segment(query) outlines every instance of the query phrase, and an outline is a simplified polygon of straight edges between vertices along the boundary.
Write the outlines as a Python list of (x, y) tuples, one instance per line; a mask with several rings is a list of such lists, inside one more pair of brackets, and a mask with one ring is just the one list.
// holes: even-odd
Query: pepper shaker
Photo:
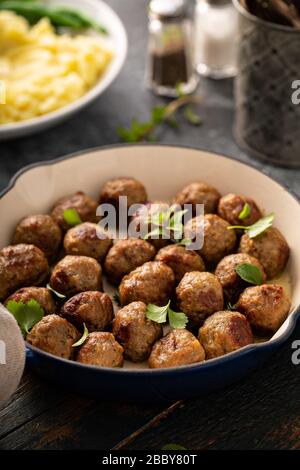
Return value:
[(187, 15), (186, 0), (151, 0), (149, 6), (149, 39), (148, 50), (147, 79), (148, 85), (156, 94), (166, 96), (175, 97), (178, 93), (177, 86), (180, 85), (182, 91), (188, 94), (193, 92), (197, 85), (197, 78), (194, 72), (192, 45), (192, 23)]
[(213, 78), (224, 78), (231, 77), (236, 75), (237, 38), (237, 14), (232, 4), (231, 0), (197, 0), (195, 15), (195, 59), (197, 72), (201, 75), (207, 76)]

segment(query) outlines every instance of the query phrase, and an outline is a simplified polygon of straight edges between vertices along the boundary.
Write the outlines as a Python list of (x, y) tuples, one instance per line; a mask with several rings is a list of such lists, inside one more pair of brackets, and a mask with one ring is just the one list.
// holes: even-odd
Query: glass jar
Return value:
[(195, 15), (195, 57), (196, 69), (199, 74), (215, 78), (224, 78), (231, 77), (236, 75), (236, 59), (237, 54), (236, 50), (237, 42), (237, 14), (232, 4), (231, 0), (197, 0)]
[(192, 93), (195, 89), (197, 85), (197, 77), (194, 71), (192, 44), (191, 38), (192, 32), (192, 23), (189, 19), (186, 13), (186, 4), (185, 0), (151, 0), (149, 6), (149, 40), (148, 49), (147, 80), (148, 86), (154, 90), (154, 92), (160, 95), (174, 97), (178, 95), (178, 84), (184, 93)]

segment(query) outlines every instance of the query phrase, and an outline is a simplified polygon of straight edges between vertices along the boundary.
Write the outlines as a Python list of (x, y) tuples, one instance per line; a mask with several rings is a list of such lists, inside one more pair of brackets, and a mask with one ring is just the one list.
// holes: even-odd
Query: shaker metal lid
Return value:
[(151, 0), (149, 6), (149, 10), (152, 15), (159, 19), (170, 19), (180, 17), (185, 14), (186, 4), (186, 0)]

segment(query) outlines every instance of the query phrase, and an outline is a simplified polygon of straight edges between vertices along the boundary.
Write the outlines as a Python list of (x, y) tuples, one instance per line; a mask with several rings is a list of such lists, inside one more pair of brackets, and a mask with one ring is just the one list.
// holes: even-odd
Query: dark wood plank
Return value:
[(293, 365), (291, 361), (291, 342), (300, 337), (300, 324), (292, 337), (282, 349), (276, 353), (264, 367), (254, 373), (246, 379), (224, 390), (199, 399), (188, 401), (176, 410), (165, 420), (152, 422), (144, 428), (142, 433), (137, 432), (117, 445), (117, 449), (159, 449), (167, 443), (177, 443), (194, 450), (207, 449), (300, 449), (300, 366)]
[(108, 449), (143, 425), (163, 410), (166, 405), (128, 405), (122, 402), (116, 403), (102, 402), (79, 396), (75, 396), (59, 390), (31, 375), (20, 388), (9, 404), (0, 413), (0, 449)]
[(5, 405), (0, 410), (0, 439), (2, 438), (26, 422), (34, 418), (46, 410), (54, 406), (65, 399), (66, 393), (61, 391), (60, 394), (54, 385), (40, 381), (40, 379), (28, 371), (26, 371), (24, 375), (21, 383), (17, 391)]

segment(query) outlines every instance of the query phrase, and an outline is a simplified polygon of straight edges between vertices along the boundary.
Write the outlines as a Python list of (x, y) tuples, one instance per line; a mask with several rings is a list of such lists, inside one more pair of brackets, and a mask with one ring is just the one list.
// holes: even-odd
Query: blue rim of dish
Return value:
[[(114, 374), (119, 374), (128, 376), (156, 374), (157, 375), (171, 375), (177, 372), (184, 372), (195, 371), (198, 369), (205, 369), (217, 364), (223, 364), (260, 350), (265, 350), (272, 349), (282, 344), (291, 334), (294, 329), (300, 313), (300, 304), (289, 315), (287, 319), (288, 324), (285, 331), (275, 339), (271, 339), (265, 342), (252, 344), (241, 349), (227, 354), (223, 356), (205, 361), (200, 363), (179, 366), (175, 368), (155, 369), (131, 369), (100, 367), (91, 365), (81, 364), (75, 361), (64, 359), (43, 351), (26, 343), (26, 352), (28, 356), (34, 353), (47, 358), (64, 363), (79, 369), (85, 369)], [(37, 167), (50, 166), (65, 160), (79, 157), (90, 153), (113, 149), (125, 148), (150, 147), (154, 148), (165, 147), (178, 148), (184, 150), (191, 150), (210, 153), (218, 157), (225, 158), (255, 170), (259, 172), (272, 181), (279, 185), (280, 188), (288, 192), (296, 201), (300, 206), (300, 198), (294, 191), (252, 164), (243, 162), (235, 158), (208, 150), (186, 145), (179, 145), (163, 143), (142, 143), (140, 144), (115, 144), (98, 147), (94, 147), (83, 151), (78, 151), (55, 159), (38, 162), (28, 165), (19, 170), (11, 179), (8, 185), (4, 190), (0, 192), (0, 199), (14, 187), (18, 179), (25, 173)]]

